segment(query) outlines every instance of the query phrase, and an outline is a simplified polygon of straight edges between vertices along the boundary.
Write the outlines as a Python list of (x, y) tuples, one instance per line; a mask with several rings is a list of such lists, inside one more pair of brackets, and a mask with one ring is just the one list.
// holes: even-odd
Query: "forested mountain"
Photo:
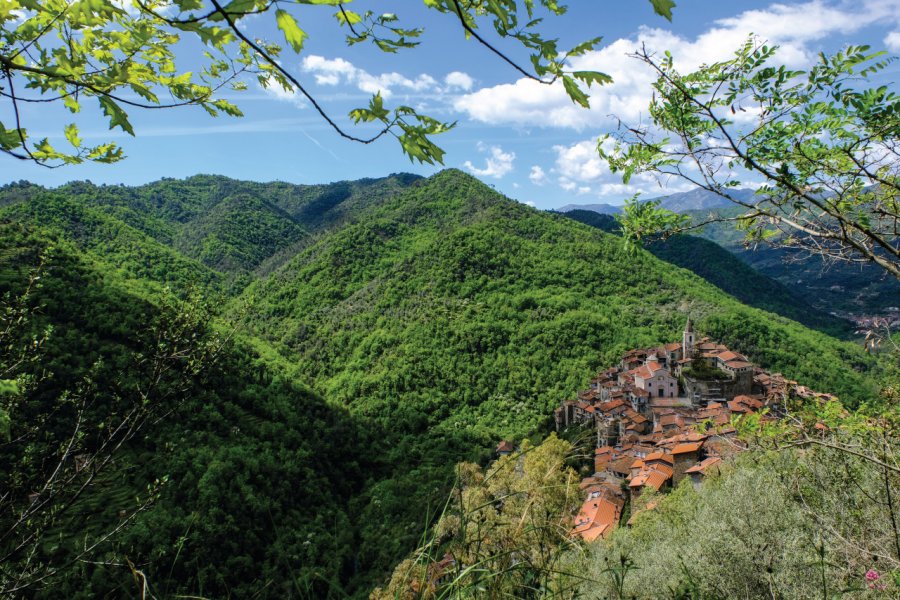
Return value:
[[(762, 245), (755, 248), (744, 248), (743, 234), (727, 224), (713, 223), (705, 227), (696, 234), (726, 248), (756, 270), (782, 283), (807, 302), (821, 310), (836, 311), (843, 314), (870, 315), (884, 313), (888, 307), (900, 307), (900, 282), (875, 265), (864, 263), (849, 263), (826, 261), (820, 257), (784, 248), (775, 248)], [(736, 206), (712, 211), (723, 216), (734, 216), (742, 212)], [(705, 222), (710, 217), (710, 210), (689, 213), (696, 221)]]
[[(349, 214), (357, 212), (417, 180), (417, 176), (402, 174), (383, 178), (319, 185), (243, 182), (219, 176), (196, 176), (183, 180), (166, 179), (139, 187), (96, 186), (88, 182), (75, 182), (50, 191), (25, 182), (0, 188), (0, 205), (11, 218), (33, 220), (61, 230), (81, 248), (94, 251), (99, 259), (109, 258), (111, 267), (124, 269), (129, 275), (179, 285), (243, 276), (258, 268), (264, 260), (276, 258), (311, 234), (345, 220)], [(195, 263), (206, 266), (206, 272)]]
[[(793, 319), (809, 327), (839, 336), (851, 334), (850, 323), (812, 306), (802, 297), (787, 286), (755, 270), (732, 253), (710, 240), (690, 235), (678, 235), (663, 241), (658, 241), (647, 245), (647, 250), (661, 259), (691, 271), (746, 304)], [(614, 217), (589, 211), (574, 210), (563, 214), (570, 218), (617, 235), (620, 226)]]
[[(135, 188), (74, 184), (50, 191), (24, 184), (5, 187), (0, 195), (3, 219), (3, 292), (22, 290), (40, 247), (54, 246), (61, 263), (44, 274), (39, 319), (54, 326), (48, 350), (64, 368), (42, 401), (55, 397), (102, 359), (101, 381), (115, 382), (143, 375), (127, 358), (150, 351), (143, 328), (166, 310), (165, 283), (180, 297), (202, 296), (218, 308), (219, 331), (235, 320), (241, 329), (223, 357), (167, 416), (129, 443), (127, 458), (117, 465), (123, 498), (154, 478), (169, 475), (158, 500), (113, 541), (161, 593), (246, 597), (252, 589), (258, 597), (366, 595), (415, 544), (431, 514), (441, 509), (457, 460), (484, 461), (499, 438), (544, 435), (552, 409), (628, 349), (675, 339), (689, 313), (699, 328), (766, 367), (841, 396), (851, 406), (871, 398), (877, 382), (877, 364), (861, 348), (744, 304), (687, 270), (675, 268), (646, 251), (626, 252), (619, 238), (583, 224), (513, 202), (459, 171), (447, 170), (427, 179), (404, 176), (320, 186), (244, 183), (213, 176), (164, 181)], [(123, 567), (97, 565), (74, 567), (48, 581), (47, 597), (125, 593), (132, 574)], [(92, 496), (100, 504), (107, 488), (98, 485)], [(21, 261), (22, 248), (35, 248)]]
[[(11, 577), (42, 577), (44, 564), (59, 571), (29, 592), (39, 597), (130, 597), (137, 593), (132, 575), (120, 562), (125, 557), (146, 574), (150, 591), (166, 597), (179, 593), (248, 597), (265, 588), (270, 597), (282, 597), (302, 582), (315, 595), (327, 592), (332, 582), (345, 578), (354, 558), (349, 502), (370, 475), (373, 463), (366, 451), (372, 427), (360, 427), (345, 410), (328, 404), (301, 382), (285, 376), (276, 363), (263, 361), (243, 343), (228, 344), (216, 361), (204, 360), (201, 374), (189, 377), (192, 356), (167, 361), (167, 370), (153, 370), (154, 357), (178, 335), (190, 337), (189, 348), (200, 348), (216, 334), (204, 320), (191, 316), (197, 307), (171, 298), (153, 300), (122, 285), (120, 278), (99, 268), (68, 244), (14, 223), (0, 226), (0, 281), (6, 309), (12, 296), (29, 303), (28, 318), (18, 336), (26, 341), (52, 328), (33, 369), (25, 370), (35, 379), (24, 400), (9, 411), (11, 426), (1, 446), (4, 507), (24, 510), (35, 501), (23, 496), (41, 491), (43, 460), (52, 459), (73, 431), (85, 430), (75, 462), (100, 452), (107, 433), (134, 407), (148, 407), (148, 418), (103, 470), (90, 463), (71, 476), (96, 477), (77, 497), (72, 490), (54, 499), (13, 536), (3, 527), (4, 593)], [(81, 547), (99, 543), (90, 563), (79, 559)], [(102, 538), (125, 520), (129, 527), (106, 542)], [(13, 548), (33, 535), (38, 543)], [(19, 352), (4, 345), (5, 359)], [(40, 279), (26, 292), (31, 273)], [(158, 493), (158, 499), (147, 506), (145, 500)], [(6, 496), (8, 489), (27, 493)], [(83, 402), (87, 413), (74, 411)]]
[(613, 205), (602, 203), (600, 204), (567, 204), (555, 209), (556, 212), (565, 213), (577, 211), (591, 212), (604, 215), (612, 215), (620, 213), (623, 208), (619, 205)]
[[(716, 194), (702, 189), (697, 189), (685, 192), (681, 192), (642, 200), (660, 202), (660, 207), (678, 213), (683, 213), (724, 208), (733, 206), (729, 201)], [(622, 205), (598, 204), (567, 204), (556, 210), (563, 213), (574, 211), (589, 211), (604, 214), (614, 214), (621, 213)], [(755, 192), (750, 189), (737, 189), (730, 192), (736, 198), (742, 200), (748, 200), (753, 198)]]
[[(690, 235), (711, 241), (726, 249), (758, 273), (782, 284), (781, 295), (785, 291), (822, 313), (836, 312), (843, 316), (851, 315), (866, 316), (884, 314), (889, 307), (900, 307), (900, 283), (875, 265), (855, 263), (828, 262), (819, 257), (787, 249), (760, 245), (754, 248), (746, 248), (743, 243), (744, 235), (729, 223), (712, 223)], [(704, 189), (658, 197), (662, 208), (689, 215), (697, 222), (704, 222), (717, 215), (732, 217), (741, 214), (742, 209)], [(611, 215), (620, 211), (608, 205), (581, 205), (569, 204), (557, 210), (577, 220), (591, 224), (613, 227)], [(700, 244), (685, 239), (651, 250), (659, 257), (699, 273), (696, 268), (704, 268), (703, 263), (687, 259), (687, 245), (696, 250), (700, 248)], [(790, 305), (779, 302), (759, 305), (749, 301), (750, 294), (741, 295), (730, 289), (722, 287), (743, 301), (794, 318), (811, 326), (816, 326), (811, 321), (798, 318), (806, 309), (785, 314), (782, 309), (790, 310)], [(753, 190), (734, 190), (737, 197), (744, 199), (753, 195)], [(758, 281), (748, 270), (735, 267), (742, 275), (751, 277)], [(724, 256), (715, 263), (730, 262)], [(720, 282), (710, 280), (721, 288)], [(714, 252), (711, 247), (705, 247), (707, 251)], [(770, 288), (770, 284), (763, 284), (763, 288)], [(816, 316), (820, 325), (824, 322)]]

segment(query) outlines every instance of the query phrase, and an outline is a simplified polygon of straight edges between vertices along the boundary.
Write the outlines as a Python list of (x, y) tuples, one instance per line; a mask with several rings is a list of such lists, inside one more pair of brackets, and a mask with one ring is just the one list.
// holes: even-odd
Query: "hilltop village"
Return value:
[[(618, 364), (594, 377), (589, 388), (580, 392), (575, 400), (566, 401), (554, 412), (557, 429), (578, 425), (590, 429), (596, 440), (593, 475), (583, 480), (580, 486), (586, 498), (574, 522), (573, 533), (588, 542), (607, 536), (619, 522), (626, 500), (635, 501), (645, 490), (664, 491), (688, 478), (698, 488), (707, 476), (716, 473), (724, 461), (741, 449), (731, 417), (767, 410), (763, 419), (777, 419), (787, 398), (795, 397), (829, 399), (829, 395), (816, 393), (778, 374), (771, 374), (755, 366), (744, 356), (706, 337), (696, 338), (692, 323), (688, 318), (681, 341), (659, 347), (629, 350)], [(497, 447), (500, 453), (512, 451), (511, 447)]]

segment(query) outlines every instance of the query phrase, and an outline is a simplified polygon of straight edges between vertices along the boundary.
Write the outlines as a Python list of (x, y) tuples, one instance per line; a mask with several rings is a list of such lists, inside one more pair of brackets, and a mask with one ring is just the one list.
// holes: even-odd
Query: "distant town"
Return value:
[[(631, 523), (640, 513), (634, 511), (635, 501), (648, 489), (663, 493), (688, 477), (696, 488), (742, 448), (733, 425), (733, 417), (764, 411), (764, 421), (781, 416), (786, 399), (794, 397), (828, 400), (833, 396), (815, 392), (776, 373), (770, 373), (754, 365), (743, 355), (706, 337), (696, 337), (692, 322), (688, 319), (680, 342), (628, 351), (617, 364), (593, 378), (590, 387), (557, 408), (554, 414), (557, 430), (578, 425), (590, 431), (595, 440), (593, 474), (582, 481), (580, 487), (586, 498), (573, 524), (572, 534), (590, 542), (605, 537), (619, 524), (626, 501), (632, 501)], [(512, 444), (503, 441), (496, 449), (500, 455), (515, 451)], [(655, 506), (651, 501), (642, 510), (650, 510)]]

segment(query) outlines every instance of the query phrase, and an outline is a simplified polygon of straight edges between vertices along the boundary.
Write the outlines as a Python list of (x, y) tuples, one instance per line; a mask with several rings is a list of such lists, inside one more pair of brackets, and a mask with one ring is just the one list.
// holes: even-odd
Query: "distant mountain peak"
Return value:
[(618, 214), (622, 212), (622, 207), (604, 203), (598, 203), (596, 204), (567, 204), (555, 210), (558, 212), (565, 213), (577, 210), (581, 210), (590, 211), (602, 214)]
[[(662, 208), (675, 212), (682, 213), (697, 210), (704, 210), (717, 209), (734, 205), (730, 201), (712, 192), (699, 188), (693, 190), (652, 198), (645, 201), (658, 200)], [(558, 212), (565, 213), (577, 210), (583, 210), (606, 214), (619, 214), (623, 207), (604, 203), (598, 204), (568, 204), (556, 209)], [(753, 189), (735, 189), (728, 192), (739, 200), (747, 200), (753, 197), (755, 193)]]

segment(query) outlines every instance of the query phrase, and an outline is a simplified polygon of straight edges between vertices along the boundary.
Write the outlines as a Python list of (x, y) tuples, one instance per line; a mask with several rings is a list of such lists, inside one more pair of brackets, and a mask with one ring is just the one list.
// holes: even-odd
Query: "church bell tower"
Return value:
[(691, 319), (688, 317), (683, 334), (683, 345), (682, 343), (683, 358), (691, 358), (694, 351), (694, 333)]

